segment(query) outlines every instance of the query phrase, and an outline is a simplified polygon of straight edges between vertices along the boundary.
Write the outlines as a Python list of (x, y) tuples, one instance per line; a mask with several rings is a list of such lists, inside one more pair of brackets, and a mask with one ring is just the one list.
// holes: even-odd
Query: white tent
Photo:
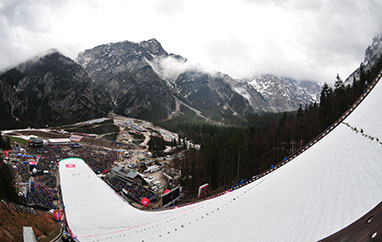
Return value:
[(71, 143), (70, 139), (68, 138), (59, 138), (55, 139), (48, 139), (48, 144), (51, 145), (70, 145)]

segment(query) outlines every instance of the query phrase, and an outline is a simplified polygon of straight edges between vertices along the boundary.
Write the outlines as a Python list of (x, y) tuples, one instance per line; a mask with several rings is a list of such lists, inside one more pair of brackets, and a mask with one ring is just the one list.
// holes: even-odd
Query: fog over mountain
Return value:
[(0, 5), (0, 31), (3, 35), (0, 39), (0, 69), (16, 65), (49, 48), (55, 48), (68, 57), (75, 59), (79, 51), (107, 43), (128, 40), (135, 42), (156, 37), (166, 49), (186, 57), (193, 63), (199, 63), (204, 68), (225, 73), (236, 79), (250, 78), (256, 75), (271, 73), (278, 76), (284, 76), (299, 80), (308, 80), (333, 82), (337, 72), (344, 78), (353, 72), (362, 60), (364, 49), (375, 35), (382, 33), (380, 21), (382, 17), (382, 2), (378, 0), (358, 1), (337, 1), (315, 0), (310, 1), (292, 0), (268, 0), (264, 1), (252, 0), (224, 1), (212, 0), (207, 2), (199, 0), (160, 0), (136, 1), (113, 0), (112, 2), (99, 0), (87, 1), (74, 0), (60, 1), (34, 1), (32, 5), (29, 0), (4, 0)]
[[(304, 105), (317, 101), (320, 88), (318, 84), (310, 82), (314, 87), (308, 95), (305, 87), (298, 87), (299, 82), (288, 81), (288, 85), (293, 82), (294, 88), (280, 96), (279, 91), (285, 89), (286, 83), (270, 75), (264, 76), (266, 80), (273, 82), (278, 87), (269, 86), (266, 91), (275, 95), (263, 95), (257, 90), (254, 82), (248, 83), (242, 80), (237, 80), (224, 73), (209, 70), (189, 61), (180, 55), (168, 53), (156, 38), (137, 43), (126, 41), (102, 45), (80, 53), (77, 60), (96, 82), (97, 85), (105, 86), (111, 95), (118, 111), (128, 115), (137, 115), (130, 105), (123, 105), (128, 108), (123, 111), (120, 103), (126, 103), (125, 98), (129, 99), (127, 103), (133, 102), (131, 99), (137, 100), (138, 96), (142, 98), (147, 95), (146, 102), (136, 102), (135, 106), (138, 110), (142, 110), (141, 105), (145, 104), (156, 103), (149, 98), (155, 98), (166, 109), (161, 111), (158, 117), (163, 117), (177, 111), (174, 103), (181, 102), (198, 110), (203, 116), (219, 121), (224, 121), (231, 116), (242, 118), (252, 113), (259, 112), (275, 112), (297, 110), (300, 104)], [(148, 80), (159, 85), (154, 88), (144, 88)], [(140, 90), (139, 95), (133, 94), (128, 95), (126, 88), (130, 90)], [(150, 107), (150, 113), (159, 110)], [(278, 101), (273, 101), (276, 96)], [(165, 102), (164, 97), (167, 97)]]

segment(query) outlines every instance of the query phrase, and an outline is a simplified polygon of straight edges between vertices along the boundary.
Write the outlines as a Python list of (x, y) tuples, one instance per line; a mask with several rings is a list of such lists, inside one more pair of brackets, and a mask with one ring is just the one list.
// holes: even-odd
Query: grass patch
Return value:
[(106, 124), (98, 126), (85, 130), (85, 131), (90, 133), (101, 134), (117, 132), (119, 132), (119, 127), (113, 124)]
[(133, 132), (129, 132), (129, 134), (133, 136), (134, 140), (138, 140), (136, 141), (141, 142), (145, 139), (145, 136), (142, 134)]
[(17, 137), (10, 137), (10, 140), (17, 143), (24, 145), (28, 145), (28, 141), (24, 139)]
[(73, 127), (75, 128), (70, 129), (70, 131), (75, 132), (84, 133), (97, 134), (116, 133), (114, 132), (118, 133), (120, 128), (112, 123), (107, 123), (106, 121), (101, 124), (94, 124), (86, 125), (78, 127)]
[(105, 139), (111, 141), (116, 141), (116, 140), (118, 133), (111, 133), (113, 134), (108, 134), (104, 136)]

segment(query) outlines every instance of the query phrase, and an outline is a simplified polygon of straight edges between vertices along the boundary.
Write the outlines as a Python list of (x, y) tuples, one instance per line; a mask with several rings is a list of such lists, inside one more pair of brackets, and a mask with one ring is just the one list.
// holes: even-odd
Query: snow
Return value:
[(27, 128), (25, 129), (20, 129), (6, 130), (0, 131), (4, 134), (7, 134), (20, 131), (37, 131), (46, 132), (50, 132), (51, 130), (44, 128), (37, 128), (39, 129), (31, 128)]
[[(297, 109), (299, 104), (307, 104), (319, 101), (320, 93), (321, 92), (316, 89), (320, 86), (318, 84), (310, 81), (298, 81), (285, 78), (268, 75), (260, 75), (248, 83), (267, 99), (271, 101), (278, 98), (276, 97), (282, 96), (290, 100), (289, 102), (292, 108), (293, 109)], [(278, 107), (274, 110), (280, 110)]]
[(251, 101), (251, 97), (247, 90), (245, 88), (238, 86), (232, 86), (232, 89), (237, 93), (244, 97), (244, 98), (248, 100), (249, 103), (253, 103)]
[(96, 118), (98, 119), (94, 119), (81, 122), (74, 124), (75, 125), (85, 125), (99, 123), (109, 120), (111, 119), (109, 118)]
[(269, 87), (266, 82), (261, 82), (257, 79), (255, 79), (252, 81), (248, 83), (253, 86), (258, 92), (263, 94)]
[[(154, 212), (137, 210), (125, 202), (80, 159), (72, 158), (61, 160), (59, 167), (62, 191), (67, 221), (72, 231), (80, 241), (178, 241), (294, 241), (317, 241), (347, 226), (365, 214), (381, 201), (382, 193), (382, 146), (377, 142), (366, 138), (343, 124), (339, 125), (300, 155), (280, 168), (249, 184), (219, 197), (176, 209)], [(361, 128), (369, 135), (382, 138), (382, 110), (380, 106), (382, 102), (382, 84), (380, 81), (364, 100), (344, 121), (354, 127)]]

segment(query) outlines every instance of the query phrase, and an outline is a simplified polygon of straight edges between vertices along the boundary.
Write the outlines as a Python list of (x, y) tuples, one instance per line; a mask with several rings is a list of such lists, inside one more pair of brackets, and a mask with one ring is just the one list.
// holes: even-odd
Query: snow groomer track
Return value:
[[(120, 198), (109, 186), (96, 176), (82, 159), (72, 158), (62, 160), (59, 166), (62, 192), (67, 222), (73, 235), (80, 241), (165, 241), (187, 242), (194, 241), (261, 241), (319, 241), (347, 227), (364, 216), (382, 201), (382, 85), (378, 78), (371, 83), (366, 91), (346, 113), (330, 127), (300, 151), (285, 161), (280, 162), (276, 167), (241, 187), (225, 194), (214, 198), (174, 209), (156, 212), (142, 211), (134, 208)], [(382, 239), (382, 235), (376, 231), (370, 241), (376, 241)]]

